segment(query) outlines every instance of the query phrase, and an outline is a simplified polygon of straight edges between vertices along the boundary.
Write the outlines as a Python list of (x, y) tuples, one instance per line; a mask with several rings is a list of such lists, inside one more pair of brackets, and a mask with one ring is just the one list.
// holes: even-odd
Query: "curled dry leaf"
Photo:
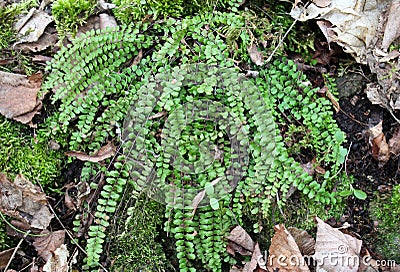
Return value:
[(53, 21), (53, 17), (49, 15), (49, 14), (42, 10), (37, 10), (33, 8), (25, 17), (21, 19), (16, 23), (15, 28), (18, 33), (20, 38), (15, 44), (25, 43), (26, 42), (37, 42), (44, 32), (47, 26)]
[(69, 253), (65, 244), (62, 244), (60, 247), (55, 250), (53, 255), (46, 263), (43, 267), (43, 272), (68, 272), (68, 261)]
[(389, 147), (386, 141), (385, 135), (383, 134), (382, 129), (382, 125), (383, 121), (380, 121), (377, 125), (371, 128), (367, 131), (368, 139), (369, 144), (371, 148), (371, 152), (374, 159), (375, 159), (379, 162), (379, 166), (381, 167), (386, 164), (390, 157)]
[(392, 43), (392, 42), (398, 38), (400, 34), (400, 19), (399, 21), (400, 13), (400, 0), (393, 0), (390, 6), (389, 11), (388, 17), (386, 25), (382, 42), (382, 48), (385, 52), (386, 51)]
[(7, 265), (10, 259), (11, 258), (15, 248), (10, 248), (12, 249), (3, 250), (5, 251), (0, 252), (0, 269), (4, 269)]
[(257, 46), (254, 44), (252, 44), (252, 45), (248, 47), (248, 52), (252, 61), (252, 62), (258, 66), (260, 66), (264, 64), (264, 59), (263, 54), (259, 51), (258, 50)]
[(42, 102), (36, 98), (42, 83), (42, 74), (40, 73), (28, 77), (24, 75), (8, 73), (0, 71), (0, 113), (6, 117), (20, 122), (26, 124), (31, 123), (32, 119), (38, 112), (41, 108)]
[(44, 32), (37, 41), (31, 42), (26, 42), (17, 44), (13, 47), (16, 49), (24, 51), (39, 52), (44, 50), (57, 43), (58, 39), (58, 37), (57, 32), (55, 28), (51, 26), (48, 26)]
[(60, 247), (64, 242), (65, 236), (65, 230), (61, 230), (52, 232), (47, 231), (49, 230), (45, 230), (40, 233), (43, 236), (35, 236), (35, 239), (33, 243), (34, 246), (39, 255), (47, 262), (52, 256), (56, 249)]
[[(306, 272), (310, 271), (303, 257), (300, 252), (299, 248), (291, 234), (288, 232), (283, 224), (279, 224), (274, 227), (275, 233), (271, 241), (271, 244), (269, 250), (269, 259), (267, 264), (269, 269), (273, 271), (288, 272), (290, 271), (295, 272), (300, 272), (298, 271)], [(299, 260), (297, 262), (293, 260)]]
[(396, 156), (396, 157), (400, 155), (400, 129), (398, 128), (395, 132), (392, 137), (389, 141), (388, 144), (390, 153)]
[(42, 192), (40, 188), (34, 185), (20, 174), (16, 176), (14, 182), (11, 182), (4, 173), (0, 173), (0, 211), (11, 217), (19, 220), (33, 228), (42, 229), (46, 229), (49, 225), (53, 215), (48, 208), (48, 204), (45, 193)]
[(307, 231), (299, 229), (295, 227), (289, 227), (288, 230), (294, 239), (299, 248), (302, 255), (305, 255), (310, 256), (314, 254), (315, 250), (315, 241), (314, 239)]
[(115, 155), (116, 151), (116, 148), (111, 141), (108, 144), (100, 148), (95, 154), (91, 155), (89, 155), (83, 152), (73, 151), (66, 152), (64, 153), (68, 156), (75, 157), (81, 161), (98, 162), (102, 161)]
[[(342, 233), (340, 230), (333, 228), (317, 217), (317, 233), (314, 258), (317, 263), (317, 271), (354, 272), (358, 271), (358, 259), (361, 249), (362, 241), (355, 238), (347, 234)], [(334, 262), (331, 260), (351, 260), (346, 262)]]
[(240, 226), (237, 226), (232, 230), (227, 238), (229, 241), (228, 247), (227, 249), (228, 253), (232, 253), (237, 252), (243, 255), (247, 256), (251, 256), (254, 249), (254, 243), (252, 239), (248, 233)]
[[(267, 271), (267, 269), (265, 265), (266, 263), (264, 259), (264, 257), (261, 253), (261, 251), (258, 243), (256, 243), (254, 249), (251, 260), (250, 262), (246, 263), (242, 271), (245, 272), (263, 271)], [(258, 267), (259, 269), (256, 268)]]

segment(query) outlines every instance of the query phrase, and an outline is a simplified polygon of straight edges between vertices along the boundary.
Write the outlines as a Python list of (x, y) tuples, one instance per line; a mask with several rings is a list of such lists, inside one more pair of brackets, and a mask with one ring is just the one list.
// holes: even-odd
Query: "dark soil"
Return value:
[[(399, 125), (386, 110), (371, 104), (365, 94), (361, 93), (357, 93), (349, 97), (343, 97), (339, 102), (342, 109), (335, 117), (339, 126), (347, 134), (347, 148), (351, 145), (345, 167), (346, 173), (353, 176), (355, 179), (354, 187), (362, 190), (367, 193), (368, 197), (364, 200), (360, 200), (353, 197), (349, 197), (347, 203), (347, 211), (336, 225), (342, 225), (345, 221), (351, 224), (350, 232), (357, 234), (372, 255), (374, 255), (374, 243), (377, 238), (376, 229), (368, 211), (371, 201), (375, 198), (377, 194), (389, 194), (393, 185), (399, 183), (399, 165), (400, 161), (396, 158), (391, 158), (387, 164), (380, 168), (377, 161), (372, 157), (367, 137), (364, 132), (370, 127), (374, 126), (383, 120), (383, 132), (388, 140)], [(374, 256), (378, 258), (381, 256)]]

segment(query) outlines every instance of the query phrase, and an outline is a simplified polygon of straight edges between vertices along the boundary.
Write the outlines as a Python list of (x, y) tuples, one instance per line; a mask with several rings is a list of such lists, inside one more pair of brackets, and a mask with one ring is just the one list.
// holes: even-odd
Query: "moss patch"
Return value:
[(36, 143), (28, 130), (23, 125), (6, 119), (0, 115), (0, 170), (9, 174), (10, 178), (14, 178), (15, 175), (21, 173), (28, 179), (34, 183), (39, 183), (46, 189), (61, 187), (55, 183), (55, 179), (59, 176), (62, 162), (63, 155), (59, 151), (50, 150), (47, 139), (37, 139), (38, 142)]
[(159, 230), (162, 227), (164, 214), (164, 207), (160, 204), (145, 198), (141, 198), (134, 201), (133, 205), (128, 210), (127, 215), (120, 219), (116, 225), (122, 226), (120, 232), (113, 242), (112, 247), (112, 253), (110, 257), (113, 263), (111, 271), (173, 271), (172, 267), (167, 260), (161, 244), (157, 242)]
[(397, 219), (400, 217), (400, 185), (395, 185), (393, 189), (391, 198), (380, 200), (376, 199), (371, 205), (370, 211), (375, 220), (379, 222), (377, 229), (378, 231), (378, 239), (375, 244), (377, 252), (384, 258), (388, 260), (395, 260), (398, 264), (400, 261), (400, 233)]

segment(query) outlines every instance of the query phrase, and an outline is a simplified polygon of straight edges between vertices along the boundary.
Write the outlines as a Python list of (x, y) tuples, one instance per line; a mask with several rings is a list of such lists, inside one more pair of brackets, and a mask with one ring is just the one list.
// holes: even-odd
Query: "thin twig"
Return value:
[(12, 255), (11, 256), (4, 270), (5, 271), (7, 271), (10, 265), (16, 254), (16, 253), (20, 247), (25, 238), (27, 237), (30, 232), (30, 230), (28, 230), (25, 234), (23, 238), (21, 238), (19, 242), (15, 248)]

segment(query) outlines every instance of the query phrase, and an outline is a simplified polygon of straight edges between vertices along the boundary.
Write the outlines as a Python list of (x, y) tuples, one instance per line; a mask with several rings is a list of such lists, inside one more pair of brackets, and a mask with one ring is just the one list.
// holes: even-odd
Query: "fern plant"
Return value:
[[(252, 218), (268, 218), (273, 204), (284, 205), (288, 190), (293, 185), (310, 198), (325, 204), (335, 203), (337, 196), (334, 192), (346, 151), (342, 146), (345, 137), (333, 120), (329, 101), (316, 97), (315, 90), (304, 84), (306, 77), (297, 71), (294, 62), (284, 59), (276, 60), (271, 66), (259, 69), (261, 76), (256, 79), (245, 78), (235, 67), (230, 49), (221, 33), (229, 26), (244, 27), (243, 17), (237, 15), (215, 12), (178, 20), (172, 18), (149, 25), (145, 23), (98, 32), (91, 32), (76, 40), (73, 45), (60, 51), (49, 66), (50, 73), (43, 90), (54, 90), (53, 101), (60, 102), (59, 112), (47, 121), (49, 132), (69, 135), (69, 149), (93, 153), (110, 140), (119, 141), (120, 146), (115, 158), (106, 162), (108, 167), (86, 162), (80, 179), (90, 182), (92, 188), (100, 191), (99, 196), (86, 206), (75, 222), (78, 231), (89, 214), (94, 214), (94, 222), (89, 228), (86, 249), (87, 255), (85, 269), (98, 269), (111, 218), (122, 211), (127, 197), (140, 198), (143, 192), (152, 198), (165, 204), (165, 230), (173, 235), (180, 271), (196, 271), (199, 258), (205, 268), (214, 271), (221, 271), (223, 263), (233, 261), (225, 251), (226, 237), (230, 228), (248, 216)], [(315, 157), (315, 161), (327, 170), (324, 176), (310, 176), (300, 166), (299, 154), (288, 148), (285, 133), (287, 121), (299, 128), (292, 131), (308, 132), (310, 140), (306, 143)], [(251, 40), (248, 32), (242, 32), (243, 40)], [(255, 223), (254, 232), (262, 227)], [(104, 177), (104, 182), (100, 182), (98, 177)]]

